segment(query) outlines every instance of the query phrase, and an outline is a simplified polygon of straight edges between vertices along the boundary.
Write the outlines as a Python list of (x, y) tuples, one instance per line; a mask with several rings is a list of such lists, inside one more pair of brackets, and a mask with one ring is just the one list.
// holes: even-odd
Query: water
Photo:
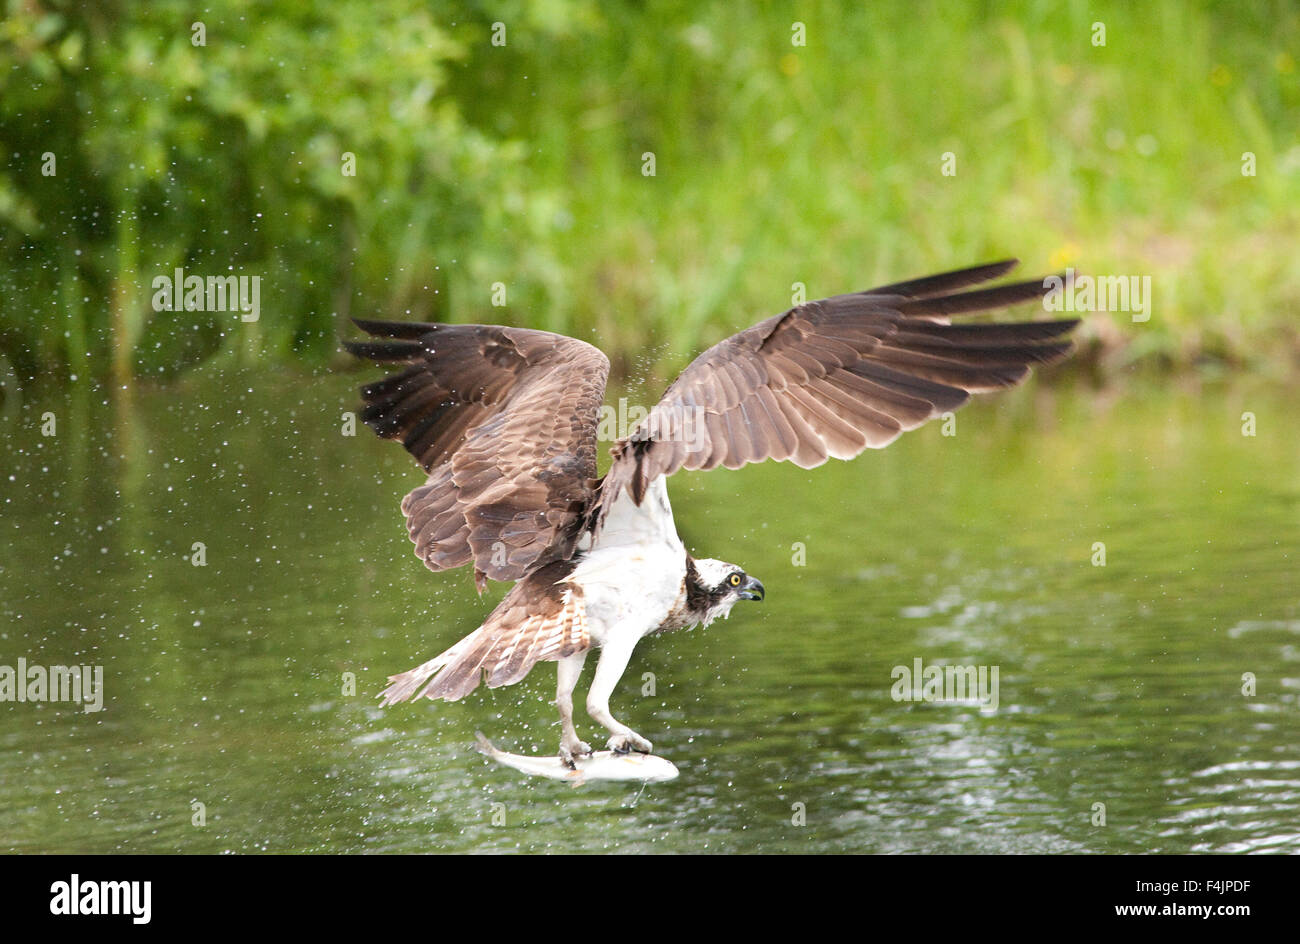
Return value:
[[(1300, 580), (1300, 450), (1291, 391), (1254, 388), (1017, 391), (961, 411), (952, 438), (932, 424), (879, 453), (809, 472), (777, 464), (674, 478), (671, 491), (684, 540), (697, 554), (734, 560), (767, 584), (766, 602), (739, 605), (728, 622), (643, 643), (614, 699), (613, 710), (682, 768), (673, 784), (572, 788), (491, 765), (472, 750), (477, 728), (509, 751), (553, 751), (558, 740), (549, 663), (512, 688), (478, 692), (463, 702), (376, 707), (385, 676), (420, 662), (475, 627), (502, 589), (478, 600), (468, 573), (428, 574), (412, 555), (396, 504), (420, 474), (397, 446), (339, 432), (359, 377), (206, 374), (113, 408), (90, 396), (50, 395), (27, 404), (2, 433), (7, 469), (0, 484), (0, 663), (103, 665), (104, 711), (90, 714), (64, 703), (0, 703), (0, 849), (55, 852), (661, 851), (1072, 852), (1300, 851)], [(891, 669), (927, 663), (999, 667), (999, 707), (893, 701)], [(56, 436), (40, 435), (43, 412), (55, 413)], [(1241, 435), (1245, 411), (1256, 414), (1257, 436)], [(581, 734), (603, 741), (579, 709)], [(190, 562), (202, 542), (207, 566)]]

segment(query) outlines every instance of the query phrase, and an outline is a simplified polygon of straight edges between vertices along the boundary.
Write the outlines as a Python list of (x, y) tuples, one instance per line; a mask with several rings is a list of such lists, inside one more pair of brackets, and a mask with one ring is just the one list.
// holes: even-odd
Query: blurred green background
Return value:
[[(0, 633), (0, 660), (104, 666), (106, 711), (35, 702), (0, 711), (0, 849), (11, 851), (592, 851), (1227, 852), (1300, 850), (1300, 578), (1300, 440), (1290, 422), (1300, 373), (1300, 137), (1296, 6), (1195, 3), (814, 4), (510, 2), (88, 3), (0, 0), (0, 416)], [(453, 705), (376, 707), (385, 678), (452, 644), (488, 612), (464, 570), (430, 575), (413, 556), (397, 504), (422, 475), (402, 449), (346, 427), (361, 382), (379, 377), (338, 352), (351, 316), (506, 322), (567, 332), (601, 345), (620, 373), (609, 393), (644, 405), (699, 348), (790, 305), (796, 282), (815, 297), (1014, 255), (1025, 278), (1063, 269), (1152, 278), (1152, 315), (1089, 314), (1078, 354), (1061, 369), (961, 412), (956, 436), (931, 423), (881, 453), (807, 472), (774, 462), (733, 472), (681, 473), (671, 485), (684, 541), (695, 554), (738, 561), (768, 583), (768, 600), (704, 631), (645, 643), (619, 688), (615, 710), (683, 768), (682, 780), (659, 788), (578, 792), (490, 767), (471, 748), (478, 728), (514, 751), (554, 750), (553, 669)], [(1002, 667), (1000, 712), (892, 701), (890, 666), (926, 663)], [(152, 280), (174, 271), (262, 277), (261, 314), (152, 311)], [(663, 679), (655, 695), (640, 694), (647, 669)], [(195, 826), (192, 803), (207, 804), (211, 824)]]
[[(332, 365), (349, 316), (507, 322), (576, 334), (605, 348), (620, 372), (665, 379), (697, 349), (788, 305), (797, 281), (814, 297), (1015, 254), (1026, 278), (1072, 265), (1085, 273), (1151, 275), (1155, 300), (1149, 323), (1098, 313), (1089, 319), (1078, 365), (1104, 377), (1137, 364), (1160, 370), (1292, 372), (1300, 356), (1298, 65), (1300, 11), (1293, 3), (805, 3), (381, 2), (70, 3), (6, 0), (0, 32), (0, 353), (6, 386), (170, 377), (203, 364)], [(180, 265), (192, 274), (262, 276), (261, 321), (244, 325), (234, 313), (152, 312), (150, 282)], [(944, 152), (955, 155), (955, 176), (940, 173)], [(504, 285), (506, 305), (493, 307), (493, 283)]]

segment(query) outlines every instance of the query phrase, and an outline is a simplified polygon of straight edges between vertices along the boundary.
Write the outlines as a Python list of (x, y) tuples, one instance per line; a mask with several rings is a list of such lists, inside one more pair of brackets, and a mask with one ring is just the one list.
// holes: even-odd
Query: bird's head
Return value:
[(759, 601), (764, 599), (765, 591), (762, 583), (735, 565), (715, 559), (688, 559), (687, 586), (687, 605), (705, 626), (718, 617), (727, 617), (732, 607), (741, 599)]

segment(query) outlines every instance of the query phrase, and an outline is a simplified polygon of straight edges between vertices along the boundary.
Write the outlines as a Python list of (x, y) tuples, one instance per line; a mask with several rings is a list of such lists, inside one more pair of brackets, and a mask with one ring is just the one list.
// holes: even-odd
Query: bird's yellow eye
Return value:
[(734, 587), (740, 586), (742, 579), (740, 573), (733, 573), (729, 578), (729, 584)]

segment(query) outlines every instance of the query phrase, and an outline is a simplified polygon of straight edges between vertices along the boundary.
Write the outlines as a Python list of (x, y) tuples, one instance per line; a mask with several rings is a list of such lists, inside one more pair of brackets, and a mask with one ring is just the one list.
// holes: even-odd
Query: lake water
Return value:
[[(421, 474), (396, 445), (339, 432), (361, 377), (210, 373), (109, 406), (96, 396), (52, 394), (25, 404), (0, 434), (7, 466), (0, 484), (0, 663), (102, 666), (103, 711), (89, 713), (66, 703), (0, 702), (0, 850), (52, 852), (813, 851), (912, 852), (1300, 852), (1300, 439), (1295, 390), (1130, 385), (1103, 392), (1031, 386), (960, 411), (953, 437), (933, 423), (880, 452), (808, 472), (780, 464), (675, 477), (670, 485), (683, 539), (696, 554), (734, 560), (767, 584), (766, 602), (738, 606), (727, 622), (642, 643), (613, 701), (613, 710), (682, 769), (672, 784), (571, 787), (492, 765), (473, 750), (476, 729), (510, 751), (554, 752), (558, 738), (550, 663), (513, 688), (480, 691), (462, 702), (376, 706), (386, 676), (425, 660), (476, 626), (503, 589), (478, 599), (468, 572), (432, 575), (413, 557), (397, 504)], [(998, 668), (998, 706), (895, 700), (893, 669), (922, 665)], [(580, 732), (595, 744), (604, 736), (579, 708)], [(41, 435), (44, 412), (54, 413), (55, 436)], [(1243, 412), (1254, 414), (1256, 436), (1243, 435)]]

